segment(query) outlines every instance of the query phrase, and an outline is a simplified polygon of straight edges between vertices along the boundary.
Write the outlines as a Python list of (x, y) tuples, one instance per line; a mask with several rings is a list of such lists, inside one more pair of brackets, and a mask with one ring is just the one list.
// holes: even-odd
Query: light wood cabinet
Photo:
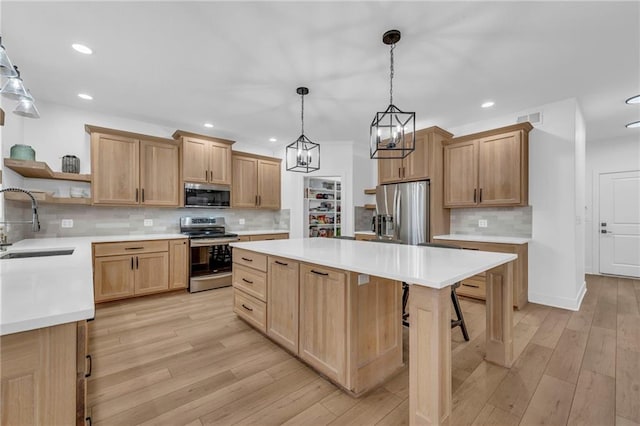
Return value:
[(444, 205), (450, 208), (504, 206), (524, 206), (528, 204), (528, 134), (532, 127), (529, 122), (452, 139), (444, 146)]
[(239, 316), (263, 333), (267, 334), (267, 307), (266, 303), (267, 297), (267, 255), (236, 248), (233, 252), (232, 286), (234, 287), (234, 306), (233, 311)]
[(178, 206), (180, 193), (179, 156), (179, 147), (176, 141), (151, 136), (87, 125), (85, 129), (91, 134), (92, 194), (92, 203), (100, 205), (119, 205)]
[(182, 239), (178, 240), (169, 240), (169, 254), (170, 266), (169, 275), (170, 279), (169, 284), (170, 289), (174, 289), (187, 288), (189, 281), (189, 243), (187, 239)]
[(175, 240), (157, 240), (104, 243), (93, 243), (94, 269), (94, 295), (96, 303), (161, 292), (188, 287), (188, 244), (185, 238)]
[(299, 354), (303, 360), (324, 373), (331, 379), (340, 383), (346, 383), (347, 343), (347, 289), (345, 272), (303, 263), (300, 267), (300, 331)]
[(294, 354), (298, 354), (299, 297), (299, 263), (292, 260), (269, 256), (267, 278), (268, 285), (267, 314), (267, 335)]
[[(438, 243), (457, 246), (469, 250), (477, 250), (493, 252), (518, 254), (518, 258), (513, 263), (513, 306), (521, 310), (528, 302), (528, 244), (493, 243), (455, 240), (437, 240)], [(461, 286), (456, 291), (458, 295), (470, 297), (482, 300), (486, 300), (486, 275), (484, 272), (461, 281)]]
[(232, 178), (231, 207), (239, 208), (280, 209), (281, 201), (281, 165), (281, 160), (276, 158), (260, 156), (244, 153), (234, 152), (232, 156)]
[(174, 139), (180, 139), (182, 143), (183, 156), (182, 157), (182, 176), (184, 182), (230, 185), (232, 180), (231, 168), (232, 148), (234, 141), (186, 132), (178, 129), (173, 135)]
[(23, 332), (11, 334), (0, 337), (0, 363), (2, 414), (2, 425), (39, 425), (58, 424), (62, 425), (85, 424), (85, 403), (86, 392), (85, 377), (85, 362), (86, 352), (80, 353), (79, 348), (86, 348), (86, 325), (74, 322)]

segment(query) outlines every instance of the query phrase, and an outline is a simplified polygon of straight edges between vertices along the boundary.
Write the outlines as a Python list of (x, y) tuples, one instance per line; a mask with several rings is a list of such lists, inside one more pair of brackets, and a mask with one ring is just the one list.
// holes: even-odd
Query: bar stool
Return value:
[[(469, 341), (470, 340), (463, 315), (455, 289), (460, 286), (460, 282), (457, 282), (451, 285), (451, 298), (457, 319), (451, 319), (451, 328), (460, 327), (465, 341)], [(409, 326), (407, 319), (409, 314), (406, 311), (406, 307), (408, 300), (408, 296), (409, 286), (405, 283), (403, 283), (403, 325)], [(417, 246), (422, 246), (449, 249), (460, 249), (460, 247), (435, 243), (421, 243)]]

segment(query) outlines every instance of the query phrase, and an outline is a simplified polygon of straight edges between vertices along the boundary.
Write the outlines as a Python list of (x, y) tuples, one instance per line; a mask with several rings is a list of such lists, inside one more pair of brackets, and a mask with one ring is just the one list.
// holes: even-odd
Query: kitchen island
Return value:
[[(344, 377), (359, 376), (358, 365), (354, 365), (346, 352), (340, 360), (340, 351), (333, 351), (330, 358), (317, 348), (323, 341), (344, 342), (346, 338), (334, 340), (341, 327), (351, 329), (349, 322), (361, 317), (364, 312), (371, 313), (370, 306), (357, 304), (371, 299), (349, 298), (349, 290), (360, 284), (364, 286), (379, 279), (394, 282), (397, 295), (402, 281), (410, 284), (409, 310), (410, 332), (409, 356), (410, 372), (410, 424), (455, 424), (455, 419), (451, 420), (452, 402), (451, 377), (451, 310), (450, 285), (480, 272), (487, 271), (487, 316), (486, 360), (509, 368), (513, 362), (512, 287), (513, 272), (512, 261), (518, 257), (512, 254), (457, 250), (333, 239), (295, 239), (244, 243), (234, 243), (234, 276), (248, 266), (252, 275), (266, 281), (260, 293), (266, 302), (244, 293), (242, 285), (236, 287), (236, 311), (242, 317), (245, 309), (250, 323), (290, 350), (292, 346), (282, 343), (300, 339), (299, 357), (336, 382), (337, 367), (345, 366)], [(294, 323), (278, 330), (296, 330), (287, 339), (273, 338), (267, 325), (260, 326), (263, 317), (269, 325), (271, 316), (283, 320), (282, 309), (268, 309), (274, 299), (287, 299), (277, 307), (290, 306), (292, 314), (287, 316)], [(299, 292), (266, 291), (277, 282), (295, 282), (299, 287)], [(378, 328), (390, 309), (373, 309), (381, 317), (371, 323), (370, 328)], [(284, 267), (298, 266), (285, 273), (271, 274), (276, 265)], [(340, 300), (346, 311), (342, 313), (335, 308), (341, 303), (331, 304), (331, 300)], [(363, 344), (378, 345), (380, 340), (378, 336), (374, 339), (365, 340)], [(355, 331), (366, 332), (365, 322), (361, 322)], [(400, 325), (401, 317), (395, 315), (391, 320)], [(256, 280), (243, 277), (245, 284)], [(309, 320), (319, 319), (323, 321), (310, 324)], [(322, 308), (330, 313), (323, 316)], [(304, 315), (309, 309), (313, 315)]]

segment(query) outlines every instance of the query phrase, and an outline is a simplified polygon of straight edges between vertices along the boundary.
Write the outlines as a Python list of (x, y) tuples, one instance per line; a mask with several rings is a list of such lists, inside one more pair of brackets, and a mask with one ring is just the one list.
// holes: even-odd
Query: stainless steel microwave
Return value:
[(185, 183), (185, 190), (184, 197), (185, 207), (216, 208), (230, 208), (230, 187), (223, 185)]

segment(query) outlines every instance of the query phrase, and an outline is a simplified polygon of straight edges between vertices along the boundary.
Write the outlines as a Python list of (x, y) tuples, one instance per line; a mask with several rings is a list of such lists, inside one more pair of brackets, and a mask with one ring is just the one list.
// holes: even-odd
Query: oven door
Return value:
[(230, 208), (230, 188), (223, 185), (207, 185), (201, 184), (185, 183), (185, 207), (223, 208)]
[(190, 279), (189, 292), (197, 292), (217, 288), (230, 286), (232, 283), (232, 255), (229, 243), (237, 240), (237, 238), (219, 238), (217, 239), (192, 239), (190, 246)]

